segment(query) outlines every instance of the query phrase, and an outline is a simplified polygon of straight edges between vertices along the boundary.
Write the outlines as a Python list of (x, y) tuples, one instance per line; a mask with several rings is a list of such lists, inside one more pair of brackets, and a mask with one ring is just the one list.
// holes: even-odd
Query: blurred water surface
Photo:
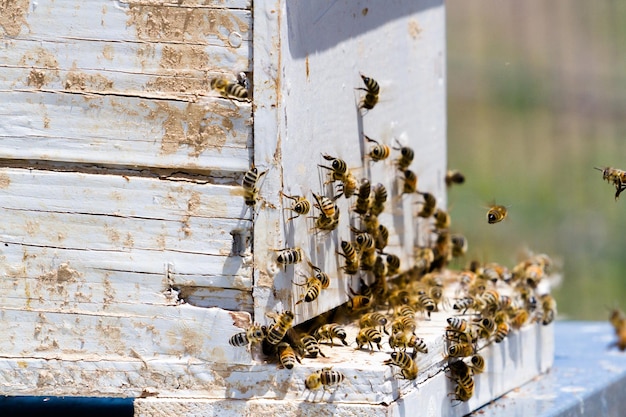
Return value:
[[(466, 174), (466, 184), (450, 189), (448, 200), (453, 220), (452, 228), (466, 235), (471, 246), (466, 260), (497, 261), (512, 267), (523, 249), (547, 253), (562, 263), (563, 283), (555, 291), (561, 318), (606, 320), (608, 307), (626, 307), (626, 193), (615, 203), (613, 186), (602, 181), (602, 174), (592, 168), (610, 166), (626, 169), (626, 2), (571, 0), (550, 1), (536, 0), (447, 0), (448, 84), (448, 165)], [(486, 220), (486, 206), (493, 200), (509, 207), (509, 217), (502, 223), (489, 225)]]

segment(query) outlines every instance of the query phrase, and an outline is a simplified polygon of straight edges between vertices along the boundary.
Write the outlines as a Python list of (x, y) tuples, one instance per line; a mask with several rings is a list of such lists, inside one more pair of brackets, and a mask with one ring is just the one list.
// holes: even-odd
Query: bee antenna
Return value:
[(592, 167), (595, 169), (601, 171), (605, 170), (604, 169), (597, 167)]

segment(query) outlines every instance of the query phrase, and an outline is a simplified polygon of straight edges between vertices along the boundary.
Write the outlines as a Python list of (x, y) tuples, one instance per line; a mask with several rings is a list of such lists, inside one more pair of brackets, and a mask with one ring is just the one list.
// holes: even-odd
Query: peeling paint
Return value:
[(0, 26), (3, 30), (5, 35), (9, 37), (15, 37), (19, 35), (24, 26), (28, 27), (27, 17), (30, 1), (28, 0), (11, 0), (0, 2)]

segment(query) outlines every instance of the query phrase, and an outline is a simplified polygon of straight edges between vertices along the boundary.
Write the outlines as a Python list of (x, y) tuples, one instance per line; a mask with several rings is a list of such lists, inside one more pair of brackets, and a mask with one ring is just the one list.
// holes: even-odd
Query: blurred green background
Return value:
[[(453, 220), (452, 228), (466, 235), (471, 245), (466, 260), (497, 261), (512, 268), (523, 249), (546, 253), (561, 262), (562, 284), (553, 291), (559, 306), (559, 318), (607, 320), (609, 307), (619, 306), (626, 310), (626, 193), (615, 203), (613, 186), (602, 180), (602, 174), (592, 168), (610, 166), (626, 170), (626, 2), (573, 0), (550, 1), (538, 0), (447, 0), (448, 82), (448, 166), (462, 171), (466, 177), (466, 184), (449, 189), (448, 204)], [(509, 217), (502, 223), (489, 225), (486, 220), (486, 206), (493, 200), (509, 207)]]

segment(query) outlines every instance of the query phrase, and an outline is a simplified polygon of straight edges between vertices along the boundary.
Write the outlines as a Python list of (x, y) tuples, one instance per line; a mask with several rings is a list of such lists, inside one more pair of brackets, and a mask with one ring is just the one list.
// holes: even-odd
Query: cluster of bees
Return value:
[[(415, 216), (430, 224), (429, 245), (414, 248), (413, 266), (402, 270), (399, 256), (386, 252), (390, 231), (378, 220), (389, 201), (388, 189), (381, 183), (373, 185), (368, 178), (356, 178), (344, 160), (336, 156), (321, 154), (326, 163), (318, 165), (329, 177), (324, 185), (333, 184), (334, 196), (311, 192), (312, 200), (303, 195), (280, 194), (289, 203), (286, 209), (293, 213), (288, 222), (310, 214), (314, 208), (314, 226), (318, 233), (331, 234), (337, 230), (341, 213), (337, 202), (342, 197), (350, 200), (350, 240), (339, 239), (337, 255), (343, 264), (340, 268), (345, 275), (358, 276), (362, 285), (356, 293), (353, 289), (346, 304), (309, 322), (294, 327), (294, 313), (289, 310), (266, 313), (271, 322), (268, 326), (256, 324), (230, 338), (230, 344), (237, 347), (259, 346), (268, 359), (277, 361), (282, 368), (291, 369), (305, 358), (326, 357), (319, 346), (339, 344), (350, 346), (342, 321), (358, 321), (360, 328), (354, 342), (356, 349), (383, 350), (384, 338), (391, 351), (389, 358), (382, 363), (395, 367), (397, 378), (413, 380), (418, 376), (418, 354), (428, 353), (426, 342), (416, 334), (420, 320), (429, 320), (433, 312), (450, 311), (445, 332), (447, 369), (457, 386), (452, 394), (457, 401), (468, 401), (474, 393), (474, 376), (484, 371), (486, 362), (479, 352), (489, 344), (502, 342), (511, 332), (530, 322), (551, 323), (556, 315), (556, 302), (540, 285), (549, 274), (553, 262), (545, 255), (531, 256), (510, 270), (501, 265), (472, 262), (464, 269), (455, 271), (447, 268), (450, 262), (465, 255), (469, 243), (464, 236), (450, 232), (451, 215), (439, 206), (433, 193), (418, 190), (417, 174), (410, 169), (415, 151), (396, 140), (397, 146), (390, 146), (363, 135), (372, 163), (386, 160), (397, 152), (394, 164), (401, 182), (398, 199), (405, 195), (418, 196), (420, 207)], [(305, 289), (295, 305), (314, 302), (330, 284), (329, 274), (311, 262), (300, 246), (276, 250), (276, 263), (283, 266), (307, 263), (309, 270), (305, 283), (294, 283)], [(304, 384), (308, 390), (328, 389), (345, 381), (346, 376), (331, 367), (324, 367), (306, 377)], [(259, 199), (259, 179), (265, 174), (252, 167), (244, 176), (242, 183), (245, 204), (253, 208)], [(379, 99), (380, 87), (374, 79), (361, 74), (364, 86), (357, 89), (365, 92), (358, 106), (363, 113), (374, 109)], [(247, 99), (248, 95), (243, 83), (215, 79), (210, 85), (226, 97)], [(489, 224), (501, 222), (507, 215), (506, 207), (493, 204), (486, 213)], [(459, 171), (447, 171), (445, 178), (446, 185), (461, 184), (466, 180)]]

